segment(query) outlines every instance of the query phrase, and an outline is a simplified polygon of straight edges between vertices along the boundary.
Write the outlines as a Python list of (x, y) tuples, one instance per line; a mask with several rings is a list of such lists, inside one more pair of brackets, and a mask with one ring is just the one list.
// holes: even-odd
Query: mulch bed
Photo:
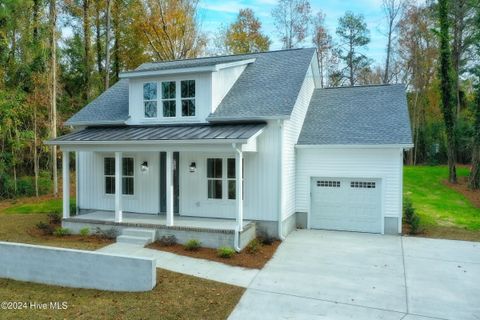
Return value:
[(480, 208), (480, 190), (475, 190), (475, 191), (468, 188), (468, 177), (459, 177), (458, 180), (457, 184), (453, 184), (447, 181), (443, 181), (444, 184), (463, 195), (472, 202), (475, 207)]
[(223, 263), (234, 266), (257, 269), (261, 269), (273, 256), (281, 242), (277, 240), (270, 245), (262, 245), (258, 252), (254, 253), (248, 253), (246, 249), (230, 258), (222, 258), (218, 257), (216, 249), (206, 248), (200, 248), (195, 251), (187, 251), (183, 245), (177, 244), (170, 246), (161, 245), (159, 242), (155, 242), (147, 246), (149, 248), (174, 253), (180, 255), (209, 260)]
[(102, 247), (114, 243), (116, 239), (110, 239), (103, 237), (95, 235), (84, 236), (78, 235), (66, 235), (61, 237), (54, 235), (46, 235), (40, 230), (36, 228), (28, 229), (27, 233), (33, 237), (46, 241), (57, 241), (61, 240), (61, 241), (66, 243), (73, 242), (79, 242), (92, 245)]

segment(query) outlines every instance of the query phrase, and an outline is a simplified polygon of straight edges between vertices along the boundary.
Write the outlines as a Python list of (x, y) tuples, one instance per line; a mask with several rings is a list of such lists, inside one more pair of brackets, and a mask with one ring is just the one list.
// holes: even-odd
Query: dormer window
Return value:
[(144, 113), (146, 118), (156, 118), (157, 116), (157, 83), (155, 82), (150, 82), (148, 83), (144, 83), (143, 87), (144, 109)]
[(174, 81), (170, 81), (166, 82), (162, 82), (162, 97), (163, 113), (163, 117), (176, 117), (176, 82)]
[(195, 80), (183, 80), (185, 81), (181, 81), (181, 96), (182, 116), (184, 117), (188, 117), (195, 116)]

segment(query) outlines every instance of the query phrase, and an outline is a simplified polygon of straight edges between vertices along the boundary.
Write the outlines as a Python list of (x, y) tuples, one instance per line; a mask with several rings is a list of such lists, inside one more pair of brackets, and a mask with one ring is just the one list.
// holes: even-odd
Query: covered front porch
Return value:
[[(164, 235), (174, 234), (180, 240), (201, 239), (210, 246), (215, 246), (212, 240), (233, 247), (238, 251), (247, 244), (241, 241), (246, 229), (250, 235), (256, 224), (244, 220), (244, 155), (248, 152), (256, 152), (256, 138), (262, 132), (264, 124), (214, 125), (128, 127), (88, 128), (59, 138), (48, 143), (60, 145), (63, 155), (63, 224), (74, 232), (79, 230), (80, 226), (123, 229), (129, 227), (154, 228), (157, 232), (157, 239)], [(69, 181), (70, 159), (71, 153), (75, 154), (77, 201), (76, 215), (72, 217), (70, 210), (70, 185)], [(223, 240), (229, 237), (228, 244)]]
[[(214, 230), (235, 231), (237, 227), (237, 221), (230, 219), (208, 218), (197, 217), (179, 216), (175, 217), (175, 226), (167, 226), (167, 219), (165, 215), (157, 215), (123, 212), (122, 222), (115, 221), (115, 212), (111, 211), (94, 211), (70, 217), (67, 221), (80, 222), (85, 222), (114, 225), (125, 226), (148, 227), (169, 227), (172, 229), (210, 229)], [(242, 229), (244, 229), (253, 223), (244, 219)]]

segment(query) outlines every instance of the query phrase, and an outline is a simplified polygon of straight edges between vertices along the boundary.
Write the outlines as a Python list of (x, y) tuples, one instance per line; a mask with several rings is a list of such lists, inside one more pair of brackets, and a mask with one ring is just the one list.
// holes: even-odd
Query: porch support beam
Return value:
[(167, 151), (166, 154), (166, 226), (174, 226), (174, 198), (173, 175), (173, 151)]
[(236, 148), (236, 161), (235, 165), (236, 171), (235, 175), (236, 179), (236, 220), (239, 232), (243, 232), (243, 191), (242, 184), (243, 160), (242, 162), (243, 157), (243, 153), (240, 149)]
[(115, 152), (115, 222), (119, 223), (123, 221), (122, 212), (122, 152)]
[(70, 163), (69, 158), (69, 152), (67, 151), (63, 151), (62, 156), (62, 165), (63, 195), (63, 218), (66, 219), (70, 217), (70, 182), (69, 167)]

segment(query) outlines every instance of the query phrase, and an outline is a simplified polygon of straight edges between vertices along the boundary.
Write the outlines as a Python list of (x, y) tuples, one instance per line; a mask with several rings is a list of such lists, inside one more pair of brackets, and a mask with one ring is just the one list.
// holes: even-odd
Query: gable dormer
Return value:
[(215, 111), (219, 104), (248, 65), (255, 62), (255, 59), (240, 59), (219, 62), (215, 59), (205, 59), (187, 60), (187, 62), (193, 61), (197, 63), (174, 62), (156, 63), (144, 64), (136, 70), (122, 73), (120, 77), (129, 80), (129, 118), (126, 124), (154, 124), (177, 123), (197, 123), (206, 122), (206, 118)]

